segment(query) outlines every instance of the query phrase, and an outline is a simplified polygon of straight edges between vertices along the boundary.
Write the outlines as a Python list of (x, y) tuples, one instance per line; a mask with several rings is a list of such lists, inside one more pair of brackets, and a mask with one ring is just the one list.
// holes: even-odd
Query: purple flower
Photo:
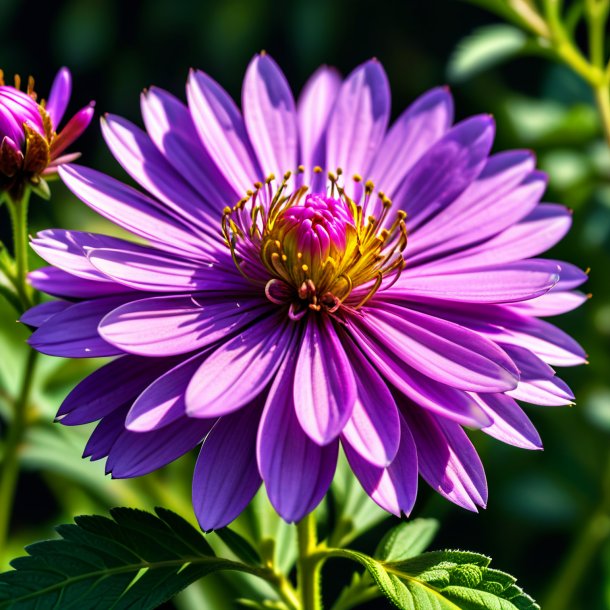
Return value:
[(340, 444), (363, 487), (380, 506), (397, 515), (412, 511), (419, 475), (446, 498), (472, 511), (486, 503), (487, 491), (482, 463), (462, 427), (476, 428), (507, 443), (529, 449), (541, 448), (540, 438), (517, 401), (546, 405), (568, 405), (574, 396), (550, 366), (584, 363), (585, 354), (574, 340), (541, 318), (577, 308), (587, 297), (574, 290), (587, 276), (571, 264), (535, 257), (561, 239), (571, 225), (570, 211), (557, 204), (539, 203), (547, 182), (529, 151), (512, 151), (489, 156), (495, 128), (490, 116), (476, 116), (453, 125), (452, 99), (446, 88), (433, 89), (415, 101), (388, 130), (390, 95), (385, 73), (378, 61), (368, 61), (343, 80), (326, 66), (312, 75), (296, 105), (284, 75), (270, 57), (262, 53), (251, 61), (243, 85), (243, 116), (225, 91), (205, 73), (192, 71), (187, 84), (188, 107), (163, 90), (152, 88), (141, 94), (145, 132), (120, 117), (107, 116), (102, 124), (105, 140), (118, 160), (146, 194), (91, 169), (71, 165), (59, 169), (64, 182), (82, 201), (117, 225), (146, 241), (147, 245), (97, 234), (60, 230), (42, 231), (31, 244), (52, 266), (31, 273), (32, 285), (61, 299), (32, 308), (22, 321), (38, 328), (29, 341), (40, 352), (63, 357), (117, 357), (79, 384), (64, 401), (57, 416), (63, 424), (74, 425), (100, 420), (84, 452), (93, 459), (107, 457), (107, 471), (115, 477), (137, 477), (167, 464), (203, 441), (194, 477), (192, 501), (204, 530), (225, 526), (244, 509), (263, 481), (273, 506), (286, 521), (298, 521), (321, 501), (333, 477)]
[(15, 87), (5, 85), (2, 71), (0, 69), (0, 195), (5, 191), (14, 199), (20, 198), (27, 183), (37, 188), (43, 182), (41, 177), (54, 173), (61, 164), (75, 160), (80, 154), (64, 154), (65, 149), (78, 138), (89, 124), (93, 116), (93, 102), (82, 109), (68, 121), (62, 130), (58, 130), (70, 98), (71, 90), (71, 76), (68, 68), (62, 68), (58, 73), (52, 86), (48, 101), (37, 102), (33, 78), (28, 79), (27, 92), (21, 92), (19, 76), (15, 80)]

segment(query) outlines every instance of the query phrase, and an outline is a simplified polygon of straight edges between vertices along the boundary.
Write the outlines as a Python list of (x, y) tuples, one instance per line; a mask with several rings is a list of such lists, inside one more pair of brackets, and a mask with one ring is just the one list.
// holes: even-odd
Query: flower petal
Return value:
[(73, 275), (55, 267), (45, 267), (33, 271), (28, 274), (28, 281), (36, 289), (54, 296), (69, 298), (87, 299), (131, 292), (131, 289), (123, 285), (107, 280), (91, 280)]
[(53, 126), (56, 131), (65, 113), (71, 94), (71, 74), (67, 67), (62, 67), (58, 72), (53, 82), (45, 108), (51, 119)]
[(295, 355), (288, 355), (284, 360), (270, 390), (260, 424), (257, 439), (257, 460), (270, 502), (281, 517), (288, 522), (297, 522), (316, 507), (327, 492), (333, 477), (336, 466), (338, 451), (338, 440), (322, 447), (314, 443), (304, 431), (298, 421), (295, 413), (292, 389), (295, 382)]
[(52, 301), (44, 302), (31, 308), (24, 313), (19, 320), (20, 322), (29, 326), (37, 328), (49, 320), (52, 316), (62, 312), (74, 303), (60, 300), (54, 300)]
[(220, 418), (203, 443), (195, 469), (193, 481), (193, 502), (195, 513), (202, 530), (209, 531), (226, 526), (242, 512), (252, 499), (262, 483), (255, 457), (257, 432), (262, 410), (262, 403), (249, 405), (237, 412)]
[(326, 130), (330, 114), (336, 100), (341, 84), (341, 78), (336, 70), (322, 65), (310, 78), (305, 85), (298, 101), (297, 107), (301, 154), (300, 159), (305, 168), (305, 180), (308, 185), (313, 178), (313, 170), (314, 166), (325, 167)]
[(346, 176), (350, 177), (354, 174), (362, 174), (368, 167), (384, 136), (388, 123), (390, 111), (390, 92), (386, 74), (378, 60), (371, 60), (356, 68), (342, 84), (328, 124), (327, 134), (326, 168), (333, 171), (340, 167)]
[(453, 102), (451, 94), (447, 88), (439, 87), (424, 93), (410, 105), (395, 122), (386, 135), (366, 175), (391, 199), (408, 171), (434, 143), (447, 132), (453, 120)]
[(296, 171), (298, 162), (298, 135), (295, 105), (292, 93), (284, 75), (273, 59), (267, 54), (255, 55), (248, 67), (243, 84), (242, 101), (244, 120), (252, 145), (257, 155), (260, 165), (265, 176), (272, 173), (279, 177), (288, 171)]
[(187, 94), (189, 107), (202, 143), (221, 172), (237, 193), (243, 194), (250, 189), (255, 181), (264, 178), (256, 160), (240, 112), (231, 98), (218, 83), (201, 71), (191, 71), (187, 85)]
[(132, 297), (118, 296), (112, 296), (79, 303), (73, 305), (50, 319), (33, 333), (27, 341), (33, 348), (48, 355), (72, 358), (90, 358), (119, 355), (122, 351), (103, 340), (97, 331), (97, 327), (101, 319), (113, 309), (123, 304)]
[(253, 324), (219, 347), (205, 360), (193, 377), (188, 387), (186, 397), (188, 414), (193, 417), (212, 417), (223, 416), (244, 406), (262, 392), (272, 378), (287, 352), (293, 345), (294, 325), (281, 314), (273, 314)]
[(303, 336), (296, 367), (294, 390), (294, 402), (297, 417), (303, 429), (317, 444), (326, 445), (338, 437), (351, 415), (357, 394), (356, 384), (351, 364), (345, 352), (329, 318), (325, 316), (310, 315)]
[(354, 449), (350, 443), (344, 443), (345, 452), (351, 467), (367, 494), (380, 506), (385, 510), (399, 517), (410, 514), (416, 499), (418, 484), (418, 461), (415, 443), (412, 435), (404, 419), (400, 416), (399, 421), (400, 443), (396, 456), (390, 465), (385, 468), (381, 468), (372, 464), (363, 458), (361, 454)]
[(350, 340), (345, 339), (343, 343), (351, 365), (357, 387), (357, 396), (351, 416), (342, 431), (342, 438), (363, 458), (373, 465), (384, 468), (392, 462), (399, 448), (401, 424), (395, 401), (386, 384), (367, 359)]
[(237, 329), (251, 323), (268, 309), (268, 302), (258, 299), (204, 299), (199, 303), (189, 296), (161, 296), (130, 302), (108, 314), (101, 322), (99, 328), (100, 335), (107, 341), (126, 352), (150, 356), (163, 356), (191, 352), (226, 337)]

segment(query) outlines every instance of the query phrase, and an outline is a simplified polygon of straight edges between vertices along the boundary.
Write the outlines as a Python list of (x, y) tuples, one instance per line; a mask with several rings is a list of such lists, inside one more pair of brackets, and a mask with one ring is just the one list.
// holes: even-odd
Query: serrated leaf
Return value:
[(418, 555), (424, 551), (429, 545), (438, 531), (439, 523), (434, 519), (415, 519), (412, 521), (402, 523), (388, 531), (380, 542), (374, 554), (376, 558), (386, 561), (397, 561), (406, 559)]
[(529, 39), (520, 29), (507, 24), (495, 24), (479, 28), (458, 43), (457, 47), (451, 57), (447, 69), (448, 80), (455, 83), (462, 82), (485, 70), (501, 63), (519, 54), (528, 48)]
[(75, 524), (62, 525), (56, 528), (61, 539), (38, 542), (26, 548), (29, 555), (12, 561), (13, 570), (0, 574), (0, 609), (18, 608), (22, 610), (42, 608), (82, 608), (106, 610), (133, 609), (146, 610), (155, 608), (195, 581), (213, 572), (224, 569), (241, 571), (254, 574), (256, 569), (241, 563), (216, 557), (202, 535), (179, 516), (165, 509), (156, 509), (156, 515), (135, 509), (117, 508), (111, 511), (112, 518), (97, 516), (83, 516), (75, 518)]
[[(365, 567), (368, 573), (383, 594), (395, 605), (402, 610), (540, 610), (539, 606), (516, 585), (513, 577), (488, 566), (491, 560), (487, 557), (476, 553), (460, 551), (435, 551), (402, 561), (382, 562), (356, 551), (346, 550), (336, 550), (331, 553), (335, 556), (350, 558)], [(342, 595), (343, 599), (350, 597), (347, 591)]]

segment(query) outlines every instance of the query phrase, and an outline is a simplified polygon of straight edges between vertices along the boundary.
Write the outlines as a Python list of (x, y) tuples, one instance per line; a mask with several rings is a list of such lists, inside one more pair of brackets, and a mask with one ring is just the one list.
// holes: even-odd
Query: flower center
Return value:
[[(250, 281), (264, 285), (267, 298), (278, 305), (288, 305), (290, 318), (299, 319), (309, 311), (335, 312), (342, 306), (360, 308), (381, 288), (394, 283), (405, 265), (403, 254), (407, 239), (404, 210), (397, 211), (393, 222), (388, 224), (387, 219), (392, 203), (382, 192), (377, 193), (378, 201), (372, 202), (374, 185), (370, 181), (362, 185), (360, 176), (354, 176), (350, 197), (340, 182), (341, 170), (329, 174), (325, 192), (310, 192), (308, 185), (289, 187), (300, 182), (300, 174), (286, 173), (282, 182), (274, 189), (275, 179), (272, 175), (263, 183), (258, 183), (232, 208), (225, 208), (222, 222), (223, 234), (238, 269)], [(365, 211), (374, 204), (379, 213), (365, 218)], [(323, 170), (314, 168), (317, 175)]]

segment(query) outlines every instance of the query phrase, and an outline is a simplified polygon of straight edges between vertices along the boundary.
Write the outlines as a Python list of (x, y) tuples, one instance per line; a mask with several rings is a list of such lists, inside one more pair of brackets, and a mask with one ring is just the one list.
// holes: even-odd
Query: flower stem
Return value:
[(21, 302), (22, 312), (34, 305), (30, 287), (27, 283), (28, 263), (28, 225), (27, 218), (30, 194), (30, 190), (26, 189), (21, 199), (17, 200), (12, 200), (7, 197), (7, 205), (10, 215), (13, 233), (13, 242), (15, 266), (15, 277), (12, 278), (19, 298)]
[(26, 428), (27, 420), (26, 413), (37, 357), (37, 351), (29, 350), (24, 374), (18, 398), (15, 402), (14, 416), (11, 422), (3, 454), (2, 468), (0, 474), (0, 566), (4, 561), (4, 554), (7, 549), (8, 530), (11, 516), (19, 469), (18, 451)]
[(316, 525), (315, 518), (311, 512), (297, 524), (298, 546), (299, 554), (297, 566), (298, 591), (301, 601), (302, 610), (322, 610), (321, 585), (321, 569), (322, 563), (318, 552)]

